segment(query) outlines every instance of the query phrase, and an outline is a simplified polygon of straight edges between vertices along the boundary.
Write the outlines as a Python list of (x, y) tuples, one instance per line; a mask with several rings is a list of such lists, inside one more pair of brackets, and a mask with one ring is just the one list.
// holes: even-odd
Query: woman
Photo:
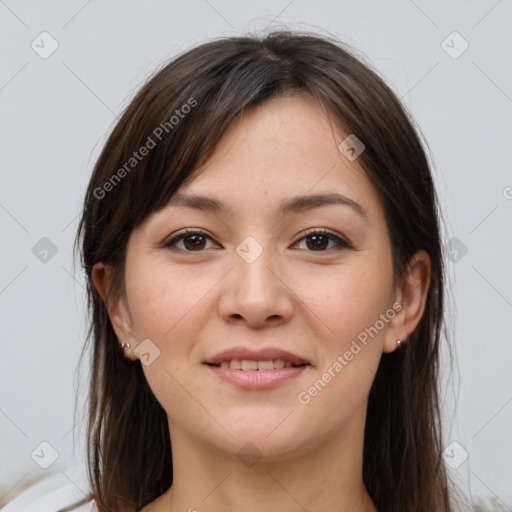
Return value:
[(77, 238), (87, 279), (91, 321), (92, 365), (88, 435), (90, 480), (95, 511), (285, 511), (446, 512), (454, 510), (443, 460), (437, 380), (443, 313), (443, 271), (437, 199), (428, 162), (413, 121), (383, 80), (339, 41), (314, 34), (280, 31), (260, 37), (228, 37), (197, 46), (168, 63), (143, 86), (119, 120), (100, 155), (88, 187)]

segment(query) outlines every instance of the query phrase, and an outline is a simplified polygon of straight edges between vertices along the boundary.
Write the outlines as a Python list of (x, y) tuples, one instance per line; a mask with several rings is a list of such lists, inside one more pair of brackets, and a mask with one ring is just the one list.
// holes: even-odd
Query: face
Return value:
[(310, 450), (331, 439), (362, 432), (368, 394), (383, 351), (392, 351), (403, 334), (397, 326), (401, 314), (393, 284), (390, 238), (378, 194), (357, 162), (348, 160), (337, 147), (347, 135), (335, 130), (313, 99), (297, 96), (276, 98), (248, 112), (227, 131), (210, 160), (178, 191), (182, 197), (148, 217), (131, 235), (127, 250), (125, 280), (127, 294), (112, 317), (119, 338), (139, 347), (142, 366), (151, 389), (168, 414), (171, 436), (185, 433), (191, 439), (228, 453), (235, 453), (249, 441), (265, 456), (283, 458)]

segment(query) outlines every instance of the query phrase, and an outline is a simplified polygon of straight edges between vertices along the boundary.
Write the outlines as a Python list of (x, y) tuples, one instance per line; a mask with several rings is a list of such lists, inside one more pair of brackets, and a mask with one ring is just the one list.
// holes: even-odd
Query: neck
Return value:
[(291, 453), (277, 457), (263, 457), (255, 463), (244, 463), (236, 456), (206, 445), (202, 441), (190, 438), (189, 434), (175, 425), (170, 427), (173, 452), (173, 485), (159, 500), (159, 511), (195, 511), (222, 512), (244, 510), (244, 512), (296, 512), (301, 509), (316, 512), (332, 511), (343, 512), (378, 512), (367, 492), (362, 479), (362, 457), (364, 422), (364, 416), (355, 421), (336, 436), (332, 436), (320, 446), (303, 446)]

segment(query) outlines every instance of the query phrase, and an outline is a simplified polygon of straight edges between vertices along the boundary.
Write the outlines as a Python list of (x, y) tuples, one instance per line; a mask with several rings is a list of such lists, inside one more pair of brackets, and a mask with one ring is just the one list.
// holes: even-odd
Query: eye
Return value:
[[(306, 240), (306, 248), (311, 251), (320, 252), (324, 252), (330, 249), (338, 250), (347, 249), (351, 249), (352, 247), (348, 242), (339, 236), (329, 231), (323, 230), (311, 232), (298, 241), (296, 245)], [(328, 247), (330, 242), (334, 242), (334, 246)]]
[[(165, 242), (163, 246), (172, 250), (176, 249), (188, 252), (200, 252), (210, 247), (206, 247), (206, 240), (213, 240), (205, 233), (200, 231), (188, 230), (181, 233)], [(179, 248), (178, 244), (183, 241), (183, 245)]]
[[(309, 233), (298, 241), (295, 246), (305, 241), (307, 250), (317, 252), (325, 252), (331, 249), (338, 250), (353, 248), (348, 242), (339, 236), (329, 231), (323, 230), (318, 230)], [(212, 247), (207, 247), (207, 240), (212, 241), (211, 237), (202, 231), (192, 230), (188, 230), (175, 236), (164, 243), (163, 247), (173, 250), (180, 250), (186, 252), (199, 252)], [(329, 244), (334, 244), (334, 246), (329, 247)], [(183, 243), (181, 247), (177, 244)]]

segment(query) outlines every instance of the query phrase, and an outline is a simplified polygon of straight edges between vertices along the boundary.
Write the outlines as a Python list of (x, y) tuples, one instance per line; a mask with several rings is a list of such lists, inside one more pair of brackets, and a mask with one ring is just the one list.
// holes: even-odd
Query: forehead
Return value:
[(229, 203), (243, 207), (257, 204), (263, 195), (266, 206), (271, 202), (283, 203), (285, 199), (301, 195), (337, 193), (361, 205), (365, 211), (378, 215), (383, 213), (379, 194), (357, 160), (349, 160), (339, 146), (349, 134), (331, 121), (319, 103), (309, 96), (301, 94), (274, 98), (246, 112), (226, 130), (209, 159), (192, 174), (182, 186), (179, 192), (221, 198), (231, 211)]

